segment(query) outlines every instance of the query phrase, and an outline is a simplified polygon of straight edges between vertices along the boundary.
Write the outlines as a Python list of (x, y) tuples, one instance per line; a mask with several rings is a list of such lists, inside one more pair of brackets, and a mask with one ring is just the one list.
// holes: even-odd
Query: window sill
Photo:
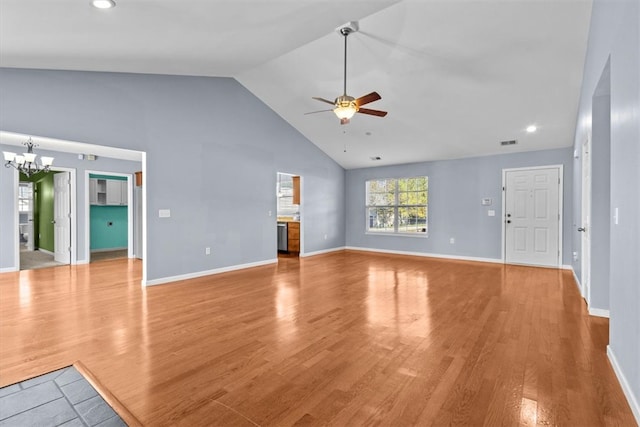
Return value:
[(428, 238), (428, 234), (426, 233), (395, 233), (375, 232), (368, 231), (364, 233), (367, 235), (380, 236), (400, 237), (421, 238)]

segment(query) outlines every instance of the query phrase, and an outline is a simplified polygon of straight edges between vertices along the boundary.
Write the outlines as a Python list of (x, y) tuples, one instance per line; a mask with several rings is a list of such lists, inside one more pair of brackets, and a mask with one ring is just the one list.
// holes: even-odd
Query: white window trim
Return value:
[[(422, 233), (417, 232), (413, 233), (402, 232), (398, 231), (398, 220), (394, 221), (394, 232), (375, 231), (369, 230), (369, 208), (374, 208), (378, 207), (383, 208), (393, 208), (396, 213), (399, 207), (399, 194), (397, 182), (401, 180), (405, 180), (417, 178), (426, 178), (427, 182), (427, 187), (426, 192), (429, 193), (429, 179), (427, 175), (417, 175), (419, 176), (392, 178), (394, 177), (384, 178), (373, 178), (365, 180), (365, 235), (367, 235), (401, 237), (420, 238), (428, 238), (429, 232), (429, 219), (428, 202), (424, 205), (426, 210), (426, 232)], [(394, 205), (378, 206), (369, 205), (366, 203), (368, 200), (368, 182), (377, 180), (396, 180), (396, 189), (394, 195), (395, 198)], [(404, 207), (421, 207), (421, 205), (411, 205), (409, 206), (401, 206)]]

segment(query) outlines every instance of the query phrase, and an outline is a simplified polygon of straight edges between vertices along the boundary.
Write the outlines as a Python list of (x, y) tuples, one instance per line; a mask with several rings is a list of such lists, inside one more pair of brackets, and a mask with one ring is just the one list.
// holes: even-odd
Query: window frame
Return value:
[[(419, 175), (418, 176), (391, 178), (371, 178), (365, 180), (365, 234), (369, 234), (379, 236), (398, 236), (420, 238), (427, 238), (429, 234), (429, 220), (428, 207), (429, 179), (427, 175)], [(416, 179), (419, 178), (424, 178), (426, 183), (425, 194), (426, 201), (424, 205), (400, 205), (400, 193), (407, 193), (411, 191), (400, 191), (400, 181), (407, 180)], [(400, 230), (399, 217), (399, 208), (425, 208), (425, 232), (409, 232)], [(369, 183), (375, 181), (395, 181), (394, 191), (394, 203), (391, 205), (373, 205), (369, 204), (370, 185)], [(380, 231), (370, 228), (371, 221), (370, 210), (373, 208), (382, 208), (393, 209), (393, 231)]]

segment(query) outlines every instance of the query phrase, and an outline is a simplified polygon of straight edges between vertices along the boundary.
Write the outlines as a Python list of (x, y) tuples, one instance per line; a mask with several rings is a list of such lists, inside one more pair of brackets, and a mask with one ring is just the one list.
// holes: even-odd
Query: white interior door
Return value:
[(70, 191), (70, 176), (69, 172), (62, 172), (54, 174), (54, 249), (55, 247), (54, 255), (55, 261), (63, 263), (70, 264), (71, 258), (70, 245), (71, 247), (71, 214)]
[(582, 197), (581, 216), (582, 224), (577, 231), (582, 231), (581, 248), (582, 257), (581, 268), (581, 290), (583, 296), (589, 305), (590, 299), (590, 276), (591, 268), (590, 243), (591, 199), (591, 177), (590, 138), (586, 138), (582, 146)]
[(560, 197), (561, 193), (560, 182), (560, 171), (559, 167), (510, 170), (505, 171), (505, 188), (504, 192), (505, 202), (505, 263), (555, 267), (560, 266)]

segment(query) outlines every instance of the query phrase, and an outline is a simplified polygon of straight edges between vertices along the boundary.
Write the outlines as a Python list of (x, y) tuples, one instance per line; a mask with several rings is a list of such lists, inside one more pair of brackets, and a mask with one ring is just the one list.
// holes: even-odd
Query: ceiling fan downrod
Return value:
[(353, 31), (351, 28), (347, 27), (343, 27), (340, 31), (341, 33), (344, 37), (344, 79), (343, 96), (347, 96), (347, 38), (349, 34)]

